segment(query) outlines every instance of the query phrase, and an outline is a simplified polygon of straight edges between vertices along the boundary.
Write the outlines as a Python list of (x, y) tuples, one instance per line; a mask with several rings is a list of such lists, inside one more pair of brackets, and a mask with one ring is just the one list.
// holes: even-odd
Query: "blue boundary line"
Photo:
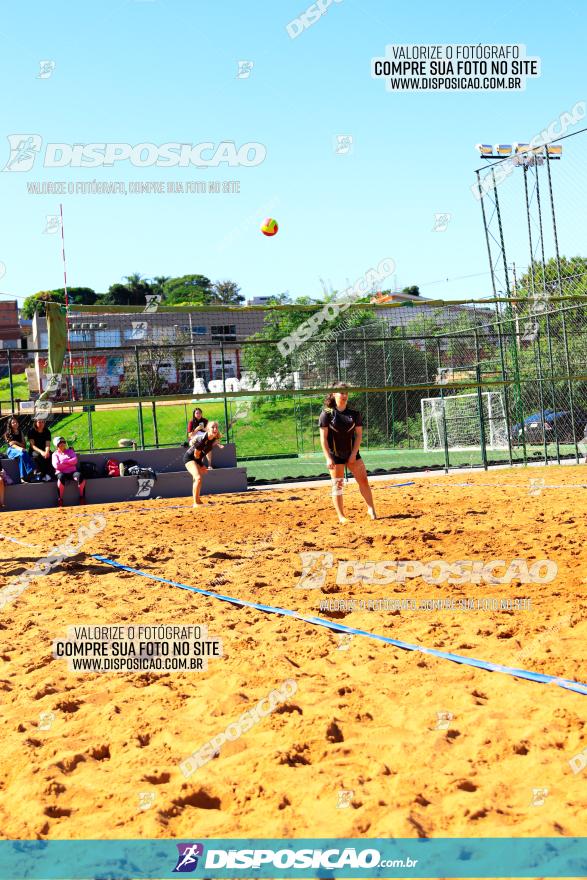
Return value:
[(220, 594), (174, 581), (133, 568), (98, 554), (91, 554), (92, 558), (116, 568), (159, 582), (164, 583), (202, 595), (234, 604), (301, 620), (308, 623), (341, 632), (368, 637), (405, 650), (414, 651), (489, 671), (499, 672), (538, 683), (555, 684), (565, 689), (587, 695), (587, 685), (575, 681), (540, 673), (519, 669), (472, 658), (415, 645), (370, 632), (349, 627), (318, 617), (308, 616), (286, 609), (270, 606)]

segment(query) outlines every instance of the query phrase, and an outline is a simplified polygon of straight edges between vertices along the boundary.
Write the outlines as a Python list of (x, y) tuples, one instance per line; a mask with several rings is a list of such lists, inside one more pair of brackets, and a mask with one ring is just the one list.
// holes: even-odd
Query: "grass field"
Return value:
[[(13, 389), (14, 399), (29, 400), (30, 394), (25, 373), (15, 373), (13, 376)], [(2, 413), (8, 413), (10, 409), (10, 385), (8, 377), (0, 378), (0, 403), (2, 407)]]
[[(251, 398), (242, 398), (237, 401), (228, 401), (228, 420), (230, 424), (230, 441), (237, 443), (239, 455), (243, 457), (250, 455), (294, 454), (298, 451), (293, 399), (265, 401), (255, 407)], [(97, 406), (94, 412), (75, 412), (56, 422), (52, 429), (68, 435), (74, 433), (77, 437), (77, 448), (87, 451), (90, 447), (90, 421), (94, 449), (116, 449), (117, 438), (128, 437), (138, 441), (140, 434), (138, 404), (131, 405), (109, 409)], [(158, 401), (156, 408), (156, 430), (151, 402), (141, 404), (145, 446), (154, 446), (157, 438), (159, 446), (179, 445), (185, 440), (187, 424), (193, 409), (197, 404), (174, 404)], [(224, 401), (204, 401), (198, 402), (208, 419), (218, 421), (223, 435), (226, 440), (226, 425)], [(310, 424), (306, 429), (307, 443), (312, 429)]]

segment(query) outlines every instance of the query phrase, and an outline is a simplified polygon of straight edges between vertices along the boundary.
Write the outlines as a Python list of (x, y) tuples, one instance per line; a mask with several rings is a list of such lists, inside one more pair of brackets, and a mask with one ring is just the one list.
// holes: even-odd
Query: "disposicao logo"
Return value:
[(199, 843), (184, 843), (177, 844), (178, 854), (177, 864), (172, 872), (186, 873), (194, 871), (198, 864), (198, 859), (203, 855), (204, 849), (203, 844)]

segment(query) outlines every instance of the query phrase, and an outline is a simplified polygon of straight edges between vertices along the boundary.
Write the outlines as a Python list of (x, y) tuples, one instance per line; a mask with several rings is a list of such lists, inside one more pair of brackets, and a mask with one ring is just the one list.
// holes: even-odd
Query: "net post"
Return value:
[(484, 422), (483, 403), (483, 399), (481, 389), (481, 370), (479, 360), (479, 347), (478, 332), (476, 327), (474, 331), (475, 340), (476, 362), (477, 399), (480, 436), (481, 454), (484, 470), (488, 469), (486, 445), (486, 439)]
[(575, 420), (575, 411), (574, 394), (571, 380), (569, 350), (565, 311), (562, 301), (559, 304), (563, 334), (563, 338), (567, 379), (567, 383), (571, 417), (571, 425), (575, 450), (576, 463), (579, 464), (579, 452), (577, 438), (577, 432)]
[(510, 417), (509, 389), (507, 384), (505, 359), (502, 334), (501, 326), (501, 322), (498, 321), (497, 328), (499, 343), (502, 378), (504, 392), (505, 408), (505, 413), (507, 436), (509, 464), (513, 466), (512, 447), (512, 439)]
[(535, 342), (534, 340), (537, 372), (538, 389), (541, 412), (542, 413), (544, 461), (546, 466), (548, 463), (548, 453), (546, 435), (544, 428), (544, 401), (543, 382), (542, 359), (540, 345), (540, 326), (538, 323), (538, 332)]
[(156, 400), (151, 400), (152, 408), (153, 425), (154, 433), (154, 439), (155, 447), (158, 448), (159, 446), (159, 440), (157, 419), (156, 406)]
[[(367, 388), (368, 382), (367, 352), (366, 331), (365, 326), (363, 328), (364, 361), (365, 370), (364, 377), (364, 383)], [(365, 407), (366, 411), (365, 418), (365, 422), (367, 429), (366, 446), (369, 450), (369, 399), (368, 392), (365, 392)], [(346, 478), (348, 481), (348, 474)], [(345, 475), (346, 473), (346, 467), (345, 469)]]
[(226, 392), (225, 358), (224, 338), (221, 338), (220, 343), (221, 349), (222, 377), (224, 401), (224, 411), (226, 435), (226, 443), (230, 442), (229, 432), (230, 430), (229, 425), (228, 410)]
[(145, 448), (144, 428), (141, 401), (141, 397), (142, 393), (141, 388), (139, 353), (138, 346), (134, 345), (137, 386), (137, 399), (138, 407), (137, 412), (138, 418), (139, 438), (141, 449)]
[[(448, 446), (448, 442), (446, 424), (446, 413), (443, 389), (441, 384), (440, 390), (440, 394), (442, 406), (441, 412), (442, 426), (443, 440), (445, 460), (445, 473), (448, 474), (450, 465)], [(440, 340), (437, 338), (437, 352), (439, 371), (441, 370), (441, 361)]]
[(10, 394), (11, 412), (14, 413), (14, 407), (15, 403), (14, 396), (13, 369), (12, 371), (12, 354), (11, 349), (7, 349), (7, 360), (8, 370), (9, 388)]

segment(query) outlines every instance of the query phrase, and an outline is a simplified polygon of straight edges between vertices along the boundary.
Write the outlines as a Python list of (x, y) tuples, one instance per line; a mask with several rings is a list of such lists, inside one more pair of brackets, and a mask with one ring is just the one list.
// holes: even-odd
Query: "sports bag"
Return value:
[(129, 459), (121, 461), (119, 467), (119, 472), (121, 476), (126, 476), (130, 475), (130, 468), (139, 468), (139, 464), (136, 460)]
[(119, 464), (116, 460), (112, 459), (108, 459), (104, 466), (104, 475), (107, 477), (111, 477), (120, 476)]
[(93, 479), (99, 477), (99, 472), (97, 466), (94, 462), (85, 462), (83, 461), (79, 463), (79, 469), (82, 479)]
[(137, 478), (151, 479), (156, 482), (157, 478), (157, 475), (153, 468), (136, 465), (130, 467), (127, 472), (127, 475), (134, 476), (139, 477)]

